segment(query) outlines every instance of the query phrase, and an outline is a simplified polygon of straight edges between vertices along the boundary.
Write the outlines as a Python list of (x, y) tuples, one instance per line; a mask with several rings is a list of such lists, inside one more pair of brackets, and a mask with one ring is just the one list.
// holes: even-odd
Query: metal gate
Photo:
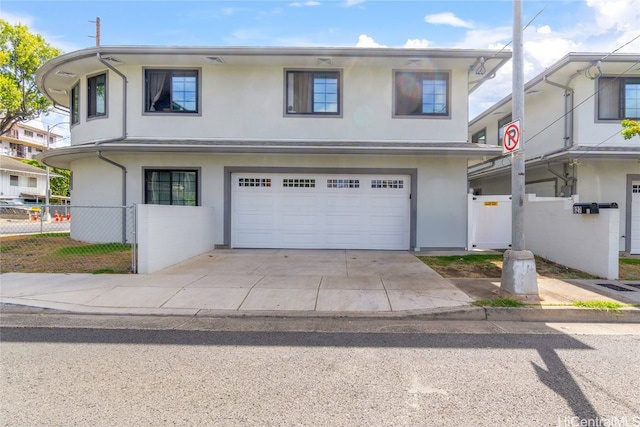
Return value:
[(512, 237), (511, 231), (512, 219), (512, 204), (510, 195), (478, 196), (468, 194), (468, 216), (467, 249), (510, 249)]

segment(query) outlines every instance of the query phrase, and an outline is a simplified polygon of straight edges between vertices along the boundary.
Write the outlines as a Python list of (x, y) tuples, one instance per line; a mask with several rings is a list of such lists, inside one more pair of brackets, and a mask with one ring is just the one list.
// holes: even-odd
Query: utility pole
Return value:
[[(100, 45), (100, 17), (96, 17), (96, 20), (94, 21), (88, 21), (91, 23), (95, 23), (95, 36), (93, 36), (96, 39), (96, 47), (99, 47)], [(91, 36), (89, 36), (89, 37), (93, 37)]]
[[(505, 251), (501, 282), (501, 290), (513, 295), (526, 299), (539, 299), (535, 262), (535, 259), (532, 252), (525, 250), (524, 225), (525, 171), (524, 138), (525, 134), (524, 94), (523, 47), (522, 0), (514, 0), (513, 7), (513, 43), (512, 100), (512, 117), (514, 121), (518, 120), (520, 129), (519, 138), (520, 148), (512, 153), (512, 174), (511, 178), (512, 192), (512, 249)], [(506, 134), (502, 138), (506, 140), (508, 136)]]

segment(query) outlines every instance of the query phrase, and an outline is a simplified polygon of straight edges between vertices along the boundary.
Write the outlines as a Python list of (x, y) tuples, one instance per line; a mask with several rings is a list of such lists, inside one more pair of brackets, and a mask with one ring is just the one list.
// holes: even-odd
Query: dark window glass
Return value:
[(146, 70), (145, 79), (145, 112), (198, 113), (198, 72), (195, 70)]
[(88, 106), (87, 111), (88, 117), (104, 116), (106, 113), (106, 74), (102, 74), (87, 79), (88, 87)]
[(197, 192), (198, 184), (198, 172), (186, 170), (145, 170), (145, 203), (151, 204), (198, 206), (198, 196)]
[(287, 114), (313, 114), (336, 115), (340, 113), (340, 74), (336, 71), (329, 72), (305, 71), (287, 71)]
[(415, 72), (401, 71), (394, 74), (395, 95), (394, 110), (396, 115), (439, 116), (449, 116), (449, 77), (447, 73), (439, 72)]
[(70, 115), (72, 124), (76, 124), (79, 123), (79, 85), (75, 85), (71, 90)]

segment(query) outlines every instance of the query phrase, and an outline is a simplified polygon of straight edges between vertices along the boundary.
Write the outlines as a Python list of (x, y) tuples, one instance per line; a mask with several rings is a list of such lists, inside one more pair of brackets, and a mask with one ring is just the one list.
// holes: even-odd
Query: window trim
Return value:
[[(9, 186), (12, 187), (19, 187), (20, 185), (20, 179), (19, 175), (14, 175), (10, 174), (9, 177), (10, 177), (9, 182)], [(14, 182), (15, 180), (15, 184)]]
[[(142, 98), (141, 107), (143, 116), (159, 116), (164, 117), (168, 116), (195, 117), (202, 116), (202, 95), (203, 87), (202, 68), (198, 67), (143, 67), (142, 72)], [(196, 73), (196, 112), (162, 111), (147, 111), (147, 71), (160, 71), (171, 72), (190, 71)]]
[[(640, 85), (640, 76), (631, 76), (625, 77), (606, 75), (604, 75), (597, 78), (594, 83), (595, 87), (594, 91), (596, 95), (594, 103), (594, 119), (596, 123), (606, 123), (619, 122), (625, 119), (640, 120), (640, 115), (637, 117), (622, 117), (622, 113), (624, 108), (625, 97), (623, 97), (624, 85), (627, 80), (637, 81)], [(608, 81), (613, 81), (618, 80), (623, 82), (619, 88), (617, 103), (617, 108), (618, 118), (601, 118), (600, 109), (600, 100), (601, 86), (600, 82), (602, 78)]]
[[(182, 167), (178, 166), (172, 167), (163, 167), (143, 166), (141, 175), (142, 183), (142, 203), (147, 204), (147, 186), (146, 188), (147, 180), (147, 172), (159, 171), (166, 172), (196, 172), (196, 202), (195, 206), (202, 206), (201, 201), (202, 193), (201, 189), (202, 179), (202, 167)], [(178, 205), (171, 204), (162, 206), (192, 206), (190, 205)]]
[[(471, 143), (479, 144), (483, 144), (486, 145), (487, 143), (487, 129), (486, 127), (472, 134), (471, 139)], [(484, 142), (480, 142), (480, 137), (484, 138)]]
[(70, 94), (70, 120), (71, 126), (79, 125), (80, 121), (80, 115), (79, 88), (80, 86), (78, 81), (71, 89)]
[[(87, 121), (103, 118), (108, 118), (108, 103), (109, 88), (108, 82), (109, 78), (107, 70), (99, 73), (88, 75), (86, 80), (87, 84)], [(104, 113), (99, 114), (97, 113), (91, 114), (92, 109), (91, 103), (96, 102), (93, 109), (97, 111), (97, 96), (93, 95), (92, 97), (92, 90), (90, 84), (90, 80), (94, 80), (100, 76), (104, 76)]]
[(501, 134), (501, 129), (513, 121), (512, 113), (508, 113), (502, 117), (497, 121), (497, 135), (498, 145), (501, 146), (503, 145), (503, 134)]
[[(283, 89), (284, 94), (283, 99), (283, 117), (290, 117), (337, 118), (343, 118), (343, 87), (344, 85), (342, 69), (331, 69), (309, 68), (305, 69), (301, 68), (284, 68)], [(337, 75), (338, 83), (338, 88), (337, 92), (338, 100), (337, 102), (338, 112), (317, 112), (303, 113), (297, 112), (291, 113), (288, 108), (289, 92), (288, 77), (289, 73), (307, 73), (311, 74), (322, 73), (334, 73)]]
[[(411, 69), (394, 69), (392, 72), (392, 118), (409, 119), (451, 119), (452, 115), (452, 107), (451, 103), (452, 97), (452, 74), (451, 70), (443, 70), (439, 69), (435, 70)], [(398, 74), (410, 74), (431, 75), (435, 77), (443, 76), (446, 83), (446, 108), (447, 110), (445, 114), (426, 113), (412, 114), (401, 114), (397, 113), (397, 86), (396, 81)]]

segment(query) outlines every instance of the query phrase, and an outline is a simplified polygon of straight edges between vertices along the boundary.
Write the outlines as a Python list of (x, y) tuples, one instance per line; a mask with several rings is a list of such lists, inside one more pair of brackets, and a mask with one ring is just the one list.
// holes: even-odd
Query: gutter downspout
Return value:
[(115, 68), (113, 66), (103, 59), (99, 51), (97, 54), (97, 59), (104, 65), (122, 78), (123, 82), (123, 89), (122, 122), (122, 140), (126, 139), (127, 135), (127, 86), (128, 82), (126, 76), (121, 72)]
[(576, 73), (568, 79), (567, 84), (563, 85), (549, 80), (547, 75), (543, 76), (543, 81), (548, 84), (565, 90), (564, 115), (564, 131), (563, 144), (565, 148), (573, 146), (574, 142), (574, 89), (569, 86), (568, 85), (572, 79), (580, 74)]
[[(126, 217), (127, 195), (127, 185), (126, 187), (127, 170), (125, 166), (115, 162), (102, 156), (103, 155), (98, 147), (97, 155), (99, 159), (120, 168), (122, 172), (122, 242), (126, 244), (126, 229), (127, 224)], [(122, 115), (122, 135), (121, 140), (125, 140), (127, 136), (127, 86), (128, 82), (126, 76), (102, 58), (101, 53), (97, 51), (97, 59), (106, 67), (122, 78), (123, 84)], [(133, 272), (135, 273), (136, 270), (135, 259), (132, 259)], [(106, 141), (96, 143), (97, 146)], [(132, 243), (135, 246), (135, 236)]]

